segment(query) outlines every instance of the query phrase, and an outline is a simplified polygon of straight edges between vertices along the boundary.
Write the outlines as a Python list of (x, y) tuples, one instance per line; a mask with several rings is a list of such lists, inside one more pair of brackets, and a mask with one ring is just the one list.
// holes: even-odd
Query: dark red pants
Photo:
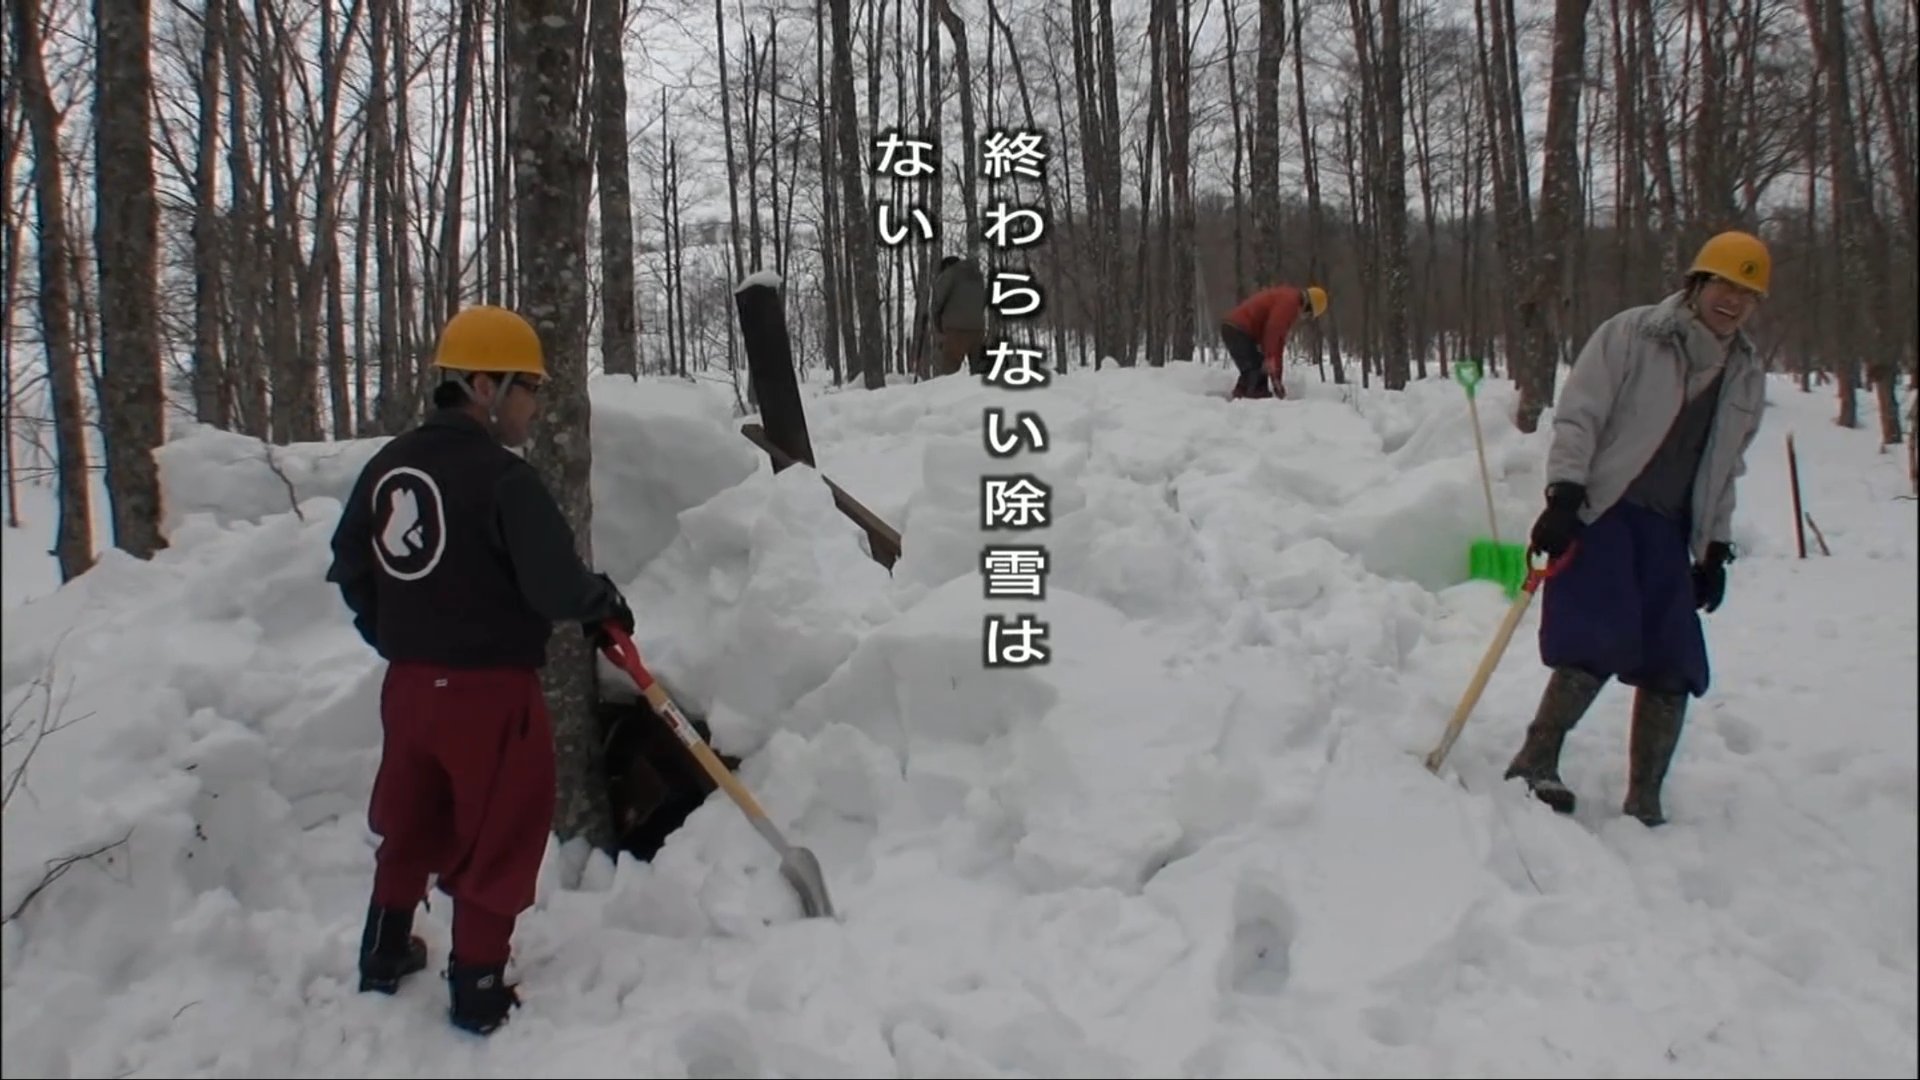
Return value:
[(382, 688), (383, 753), (370, 798), (369, 823), (382, 840), (377, 850), (373, 902), (386, 907), (410, 909), (425, 897), (429, 874), (438, 874), (440, 889), (454, 899), (453, 956), (462, 964), (505, 964), (515, 920), (532, 904), (555, 808), (554, 736), (536, 670), (528, 669), (456, 669), (400, 662), (389, 666)]

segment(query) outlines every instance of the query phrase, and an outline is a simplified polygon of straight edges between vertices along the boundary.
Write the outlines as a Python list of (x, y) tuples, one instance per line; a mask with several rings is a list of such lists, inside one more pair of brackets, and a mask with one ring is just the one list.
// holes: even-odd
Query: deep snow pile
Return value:
[[(1275, 1075), (1894, 1075), (1916, 1070), (1916, 527), (1897, 457), (1825, 422), (1832, 402), (1779, 382), (1743, 494), (1728, 605), (1709, 621), (1718, 681), (1684, 734), (1661, 831), (1621, 818), (1627, 693), (1611, 687), (1569, 742), (1564, 775), (1585, 798), (1577, 820), (1560, 819), (1498, 780), (1542, 684), (1529, 618), (1439, 779), (1420, 767), (1505, 608), (1494, 587), (1456, 582), (1484, 515), (1461, 392), (1438, 380), (1393, 396), (1294, 380), (1288, 403), (1229, 403), (1221, 368), (1079, 372), (1047, 391), (1004, 392), (966, 380), (811, 396), (808, 417), (823, 471), (903, 531), (906, 554), (890, 576), (861, 554), (862, 538), (809, 469), (772, 474), (713, 395), (664, 380), (595, 382), (596, 550), (633, 599), (646, 658), (685, 706), (706, 715), (782, 828), (821, 857), (843, 921), (801, 920), (760, 839), (723, 795), (704, 806), (650, 866), (553, 852), (516, 944), (527, 1007), (489, 1044), (463, 1039), (444, 1023), (445, 986), (421, 977), (396, 1001), (353, 994), (353, 955), (371, 862), (363, 809), (378, 746), (377, 667), (321, 577), (338, 499), (375, 443), (280, 449), (270, 470), (255, 443), (198, 431), (167, 448), (175, 547), (151, 566), (116, 558), (52, 597), (6, 611), (3, 673), (9, 707), (47, 700), (31, 683), (52, 661), (63, 728), (40, 744), (5, 813), (4, 908), (12, 913), (60, 859), (123, 839), (110, 853), (69, 869), (4, 928), (4, 1070), (10, 1075), (1270, 1076)], [(978, 573), (980, 474), (1014, 471), (984, 451), (981, 410), (1038, 410), (1052, 447), (1013, 463), (1053, 486), (1052, 564), (1045, 604), (987, 603)], [(1507, 387), (1485, 384), (1481, 406), (1505, 537), (1523, 536), (1537, 502), (1547, 432), (1523, 438), (1502, 421)], [(988, 610), (1037, 610), (1053, 627), (1054, 664), (1024, 671), (981, 670), (981, 621)], [(1797, 430), (1808, 503), (1835, 555), (1795, 561), (1779, 439)], [(423, 915), (437, 965), (446, 955), (447, 908)]]

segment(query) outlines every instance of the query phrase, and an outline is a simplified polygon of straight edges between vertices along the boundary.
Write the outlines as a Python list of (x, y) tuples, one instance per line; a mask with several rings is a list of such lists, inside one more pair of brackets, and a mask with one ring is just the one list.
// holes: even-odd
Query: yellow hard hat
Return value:
[(1764, 296), (1768, 295), (1771, 267), (1770, 253), (1764, 242), (1752, 234), (1739, 231), (1726, 231), (1711, 237), (1698, 250), (1688, 273), (1710, 274)]
[(500, 373), (519, 373), (546, 376), (543, 351), (537, 332), (529, 321), (513, 311), (498, 306), (482, 305), (464, 309), (447, 322), (442, 330), (434, 358), (434, 366), (453, 371)]
[(1327, 307), (1328, 299), (1326, 291), (1318, 286), (1309, 286), (1306, 292), (1313, 318), (1318, 318), (1323, 315)]

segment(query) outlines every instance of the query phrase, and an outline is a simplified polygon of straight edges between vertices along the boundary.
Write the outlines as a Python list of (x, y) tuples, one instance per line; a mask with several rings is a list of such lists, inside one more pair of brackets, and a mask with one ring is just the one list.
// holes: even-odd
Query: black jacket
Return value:
[(501, 445), (479, 422), (456, 408), (432, 414), (421, 426), (390, 441), (367, 464), (347, 501), (332, 541), (333, 562), (326, 579), (338, 585), (362, 637), (388, 662), (420, 662), (460, 668), (544, 666), (553, 623), (598, 622), (613, 616), (620, 599), (608, 580), (589, 571), (578, 555), (572, 531), (533, 467)]

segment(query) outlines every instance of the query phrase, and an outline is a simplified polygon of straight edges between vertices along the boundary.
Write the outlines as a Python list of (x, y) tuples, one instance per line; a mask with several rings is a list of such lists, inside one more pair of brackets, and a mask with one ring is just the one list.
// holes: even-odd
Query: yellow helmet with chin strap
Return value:
[(1318, 319), (1323, 315), (1328, 305), (1328, 296), (1326, 290), (1316, 285), (1307, 287), (1306, 293), (1312, 318)]
[(547, 374), (541, 342), (532, 324), (522, 316), (506, 308), (490, 305), (479, 305), (461, 310), (443, 327), (433, 360), (434, 366), (449, 372), (531, 375), (543, 380)]
[(1769, 250), (1763, 241), (1750, 233), (1739, 231), (1725, 231), (1710, 238), (1699, 248), (1688, 274), (1708, 274), (1749, 290), (1763, 297), (1767, 296), (1770, 284), (1771, 262)]

